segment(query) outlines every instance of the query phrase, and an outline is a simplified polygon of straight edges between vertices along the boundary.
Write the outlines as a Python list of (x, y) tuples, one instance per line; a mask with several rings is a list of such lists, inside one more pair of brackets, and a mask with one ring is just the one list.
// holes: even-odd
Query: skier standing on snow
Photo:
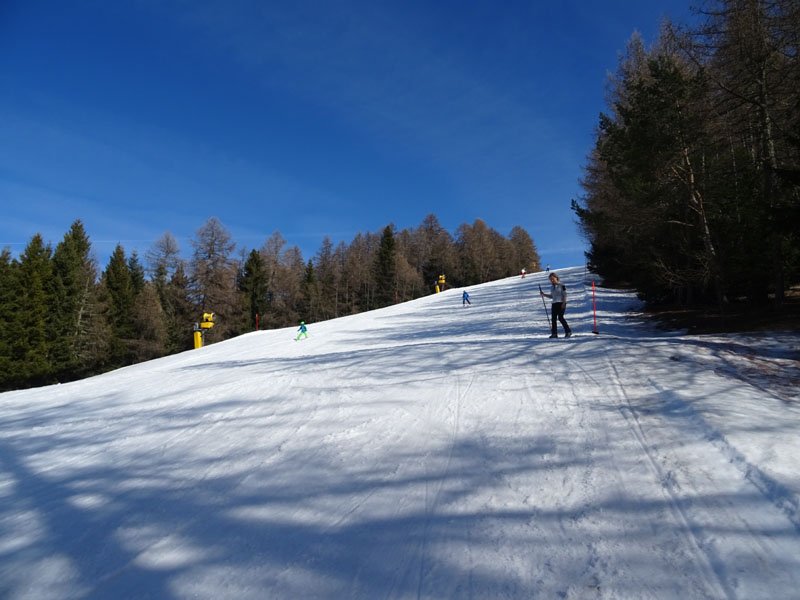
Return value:
[(469, 295), (465, 289), (462, 296), (462, 306), (466, 306), (467, 304), (471, 305), (471, 303), (469, 299)]
[(567, 301), (566, 285), (560, 284), (558, 275), (554, 272), (549, 273), (549, 279), (551, 283), (551, 293), (549, 294), (540, 291), (540, 294), (544, 297), (552, 298), (552, 306), (551, 311), (552, 317), (551, 321), (552, 331), (550, 338), (557, 338), (557, 318), (561, 323), (565, 332), (565, 337), (568, 338), (572, 335), (571, 330), (564, 317)]
[(526, 272), (525, 268), (522, 268), (521, 273), (521, 278), (524, 278), (526, 273)]
[(302, 320), (300, 323), (300, 328), (298, 329), (299, 333), (296, 339), (299, 340), (302, 336), (306, 336), (304, 337), (308, 339), (307, 328)]

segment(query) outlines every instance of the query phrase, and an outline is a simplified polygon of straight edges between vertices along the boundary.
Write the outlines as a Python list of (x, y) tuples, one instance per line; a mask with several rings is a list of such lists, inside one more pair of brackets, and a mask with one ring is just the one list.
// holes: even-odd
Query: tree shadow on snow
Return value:
[[(140, 449), (141, 456), (123, 456), (68, 468), (71, 455), (79, 456), (92, 441), (75, 439), (61, 452), (55, 473), (28, 467), (31, 455), (19, 454), (13, 443), (0, 444), (0, 464), (14, 484), (0, 511), (4, 518), (27, 511), (35, 514), (36, 529), (10, 550), (4, 545), (1, 590), (9, 597), (22, 597), (36, 585), (23, 577), (54, 575), (46, 568), (58, 559), (68, 566), (47, 587), (51, 598), (252, 598), (497, 597), (518, 598), (589, 595), (602, 584), (608, 593), (633, 597), (644, 589), (674, 592), (675, 578), (699, 572), (695, 556), (670, 553), (671, 540), (689, 535), (681, 523), (671, 518), (677, 503), (718, 502), (758, 506), (758, 496), (668, 498), (624, 496), (583, 486), (598, 472), (627, 472), (636, 462), (600, 445), (590, 448), (570, 430), (533, 437), (496, 438), (483, 434), (456, 436), (437, 445), (373, 453), (356, 462), (337, 447), (316, 443), (313, 436), (280, 455), (252, 457), (251, 468), (242, 471), (239, 462), (249, 449), (235, 445), (227, 455), (211, 456), (189, 446), (181, 456), (162, 457), (156, 449)], [(706, 526), (702, 534), (752, 534), (747, 523)], [(612, 581), (605, 579), (602, 564), (628, 569)], [(769, 536), (787, 536), (793, 532), (778, 530), (757, 532)], [(787, 556), (775, 569), (793, 567), (795, 559)], [(670, 562), (654, 564), (659, 556), (669, 556)], [(611, 440), (625, 433), (610, 431)], [(720, 577), (729, 576), (719, 564)]]

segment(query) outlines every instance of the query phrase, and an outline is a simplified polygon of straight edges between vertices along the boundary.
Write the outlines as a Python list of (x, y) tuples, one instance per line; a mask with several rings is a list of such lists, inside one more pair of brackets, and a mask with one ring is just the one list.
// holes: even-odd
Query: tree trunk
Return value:
[(700, 222), (704, 247), (717, 302), (720, 314), (724, 314), (726, 301), (723, 281), (719, 261), (711, 235), (702, 195), (697, 188), (695, 176), (687, 147), (683, 147), (683, 154), (684, 163), (688, 176), (688, 184), (690, 196), (690, 206), (697, 215)]
[(778, 167), (772, 128), (772, 123), (767, 104), (768, 95), (766, 81), (766, 66), (762, 66), (760, 84), (760, 101), (759, 112), (761, 120), (763, 144), (764, 195), (769, 207), (772, 224), (773, 281), (775, 288), (775, 308), (780, 309), (783, 303), (784, 295), (783, 260), (781, 238), (779, 227), (777, 210), (778, 202), (775, 177)]

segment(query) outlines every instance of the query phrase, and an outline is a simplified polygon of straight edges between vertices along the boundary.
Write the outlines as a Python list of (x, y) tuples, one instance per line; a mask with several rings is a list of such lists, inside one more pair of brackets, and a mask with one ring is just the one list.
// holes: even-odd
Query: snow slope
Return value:
[(462, 309), (459, 289), (381, 310), (309, 326), (309, 340), (293, 341), (294, 329), (261, 332), (74, 383), (0, 395), (0, 597), (7, 599), (123, 598), (205, 599), (400, 598), (798, 598), (800, 594), (800, 393), (799, 335), (693, 336), (659, 333), (638, 316), (633, 295), (598, 288), (598, 335), (592, 335), (591, 284), (581, 267), (560, 272), (571, 294), (567, 314), (576, 336), (550, 341), (537, 284), (546, 282), (543, 272), (469, 288), (473, 306)]

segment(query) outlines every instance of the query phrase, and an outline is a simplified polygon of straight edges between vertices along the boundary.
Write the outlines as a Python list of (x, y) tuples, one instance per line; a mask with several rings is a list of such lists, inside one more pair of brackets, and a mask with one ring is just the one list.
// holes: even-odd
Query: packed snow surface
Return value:
[(570, 294), (567, 315), (575, 336), (548, 340), (547, 313), (537, 290), (547, 274), (535, 273), (468, 288), (473, 306), (462, 307), (460, 288), (369, 313), (309, 325), (309, 338), (295, 342), (295, 329), (264, 331), (78, 382), (0, 395), (0, 597), (7, 600), (84, 598), (243, 599), (569, 598), (782, 599), (800, 598), (800, 372), (798, 334), (694, 336), (659, 331), (640, 316), (633, 294), (597, 288), (597, 331), (594, 335), (591, 275), (576, 267), (560, 272)]

